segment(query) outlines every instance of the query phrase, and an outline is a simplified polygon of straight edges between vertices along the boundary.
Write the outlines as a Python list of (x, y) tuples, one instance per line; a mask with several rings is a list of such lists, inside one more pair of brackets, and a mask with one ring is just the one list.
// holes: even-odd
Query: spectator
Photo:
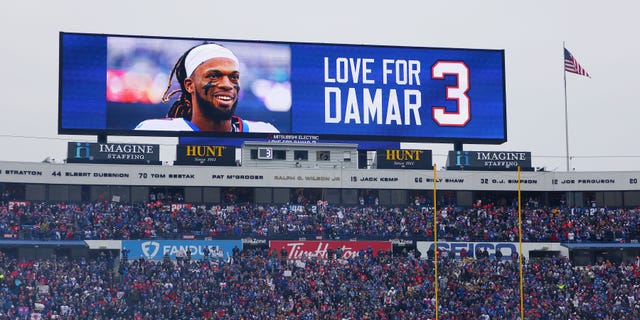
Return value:
[(502, 250), (497, 249), (499, 250), (496, 250), (495, 255), (496, 260), (498, 261), (502, 260), (503, 255), (501, 251)]
[[(431, 225), (433, 211), (412, 205), (405, 207), (351, 207), (327, 205), (314, 214), (312, 205), (303, 206), (303, 212), (279, 205), (235, 204), (223, 207), (218, 205), (207, 207), (181, 203), (181, 208), (171, 211), (162, 199), (147, 203), (128, 205), (103, 201), (91, 203), (31, 203), (27, 205), (16, 205), (10, 211), (5, 203), (0, 203), (0, 230), (7, 239), (16, 238), (40, 240), (59, 239), (146, 239), (150, 238), (171, 239), (179, 238), (186, 233), (214, 237), (256, 237), (268, 234), (275, 237), (318, 236), (333, 238), (374, 238), (381, 239), (403, 238), (432, 240), (433, 229)], [(523, 210), (522, 229), (523, 242), (628, 242), (640, 240), (639, 228), (640, 216), (638, 209), (570, 208), (563, 207), (547, 208), (538, 206)], [(438, 239), (448, 241), (477, 241), (488, 242), (501, 241), (516, 242), (519, 234), (517, 216), (513, 207), (497, 207), (487, 201), (470, 208), (443, 207), (438, 213)]]
[[(0, 278), (0, 290), (3, 294), (0, 306), (1, 319), (15, 319), (21, 310), (30, 312), (37, 307), (45, 320), (63, 316), (74, 319), (248, 319), (316, 319), (320, 318), (337, 319), (433, 319), (435, 315), (433, 262), (404, 256), (399, 258), (386, 253), (373, 259), (355, 256), (348, 259), (304, 259), (303, 263), (290, 265), (276, 264), (260, 250), (242, 250), (234, 262), (195, 261), (189, 264), (165, 263), (142, 259), (130, 260), (119, 267), (124, 271), (118, 278), (114, 272), (116, 260), (100, 255), (83, 263), (61, 256), (44, 259), (14, 259), (0, 253), (4, 278)], [(638, 319), (640, 315), (638, 307), (640, 279), (634, 260), (617, 264), (605, 260), (593, 265), (574, 267), (566, 257), (533, 259), (524, 265), (525, 285), (525, 318), (530, 319)], [(480, 263), (474, 259), (441, 259), (439, 263), (439, 319), (516, 319), (519, 315), (519, 265), (516, 261), (487, 259)]]

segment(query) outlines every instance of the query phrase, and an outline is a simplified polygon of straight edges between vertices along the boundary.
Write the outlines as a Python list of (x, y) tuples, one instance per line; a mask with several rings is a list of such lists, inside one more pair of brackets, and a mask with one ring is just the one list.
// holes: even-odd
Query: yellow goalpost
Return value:
[[(436, 165), (433, 165), (433, 234), (434, 238), (433, 242), (434, 252), (434, 274), (435, 306), (435, 320), (439, 320), (439, 300), (438, 295), (439, 291), (438, 266), (438, 251), (437, 224), (437, 174)], [(521, 193), (521, 167), (517, 166), (517, 187), (518, 209), (519, 248), (519, 265), (520, 297), (520, 319), (524, 319), (524, 290), (523, 267), (522, 229)]]

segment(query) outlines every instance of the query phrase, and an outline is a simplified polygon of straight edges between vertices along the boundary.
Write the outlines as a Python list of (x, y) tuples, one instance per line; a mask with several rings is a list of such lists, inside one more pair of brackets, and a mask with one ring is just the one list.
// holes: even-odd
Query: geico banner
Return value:
[[(60, 37), (60, 63), (59, 132), (67, 134), (149, 135), (266, 138), (274, 134), (319, 136), (319, 139), (378, 141), (466, 141), (498, 144), (506, 141), (506, 116), (504, 50), (404, 47), (247, 41), (216, 39), (171, 38), (71, 33), (61, 32)], [(236, 66), (233, 75), (234, 85), (226, 103), (235, 105), (231, 126), (212, 128), (203, 124), (212, 117), (183, 109), (165, 118), (171, 107), (181, 96), (168, 94), (180, 89), (179, 82), (184, 79), (172, 79), (172, 86), (167, 90), (166, 80), (174, 74), (205, 72), (195, 67), (211, 58), (198, 53), (205, 49), (190, 50), (204, 41), (214, 42), (224, 47), (225, 56), (233, 58)], [(195, 88), (197, 103), (189, 101), (195, 108), (210, 102), (202, 92), (210, 90), (215, 84)], [(199, 60), (186, 66), (183, 72), (171, 73), (180, 56), (192, 53), (189, 61)], [(183, 118), (186, 113), (191, 115), (190, 121)], [(144, 70), (137, 67), (142, 63), (147, 66)]]
[(418, 169), (427, 170), (432, 168), (432, 150), (400, 149), (384, 149), (382, 150), (376, 150), (377, 168), (380, 169)]
[(155, 144), (135, 144), (113, 143), (68, 142), (67, 162), (74, 163), (93, 163), (134, 164), (161, 164), (159, 155), (160, 151), (159, 145)]
[(507, 171), (455, 171), (439, 170), (435, 179), (433, 170), (366, 170), (337, 168), (301, 168), (219, 167), (212, 171), (210, 167), (194, 166), (158, 166), (39, 163), (0, 162), (0, 182), (14, 183), (91, 185), (146, 186), (211, 186), (242, 187), (361, 189), (369, 189), (432, 190), (435, 186), (441, 190), (462, 190), (517, 191), (519, 183), (522, 191), (640, 191), (640, 172), (522, 172), (518, 181), (517, 172)]
[(531, 152), (498, 151), (449, 151), (447, 161), (447, 170), (493, 170), (497, 171), (504, 170), (513, 171), (517, 170), (518, 166), (523, 170), (528, 170), (532, 169), (531, 164)]
[(365, 252), (370, 249), (375, 257), (380, 251), (384, 252), (388, 252), (392, 250), (392, 243), (389, 241), (322, 241), (318, 240), (300, 241), (290, 241), (272, 240), (269, 244), (271, 251), (277, 251), (279, 254), (283, 248), (287, 251), (287, 259), (294, 260), (299, 260), (309, 258), (326, 259), (328, 256), (328, 251), (331, 250), (335, 253), (338, 248), (342, 251), (342, 256), (337, 258), (348, 259), (359, 255), (361, 251)]
[[(461, 258), (461, 251), (466, 251), (466, 257), (477, 258), (476, 253), (486, 251), (490, 258), (494, 258), (497, 251), (500, 251), (504, 259), (508, 260), (519, 255), (519, 243), (515, 242), (456, 242), (438, 241), (438, 246), (442, 255), (447, 255), (451, 252), (454, 253), (456, 258)], [(529, 259), (529, 251), (558, 251), (562, 255), (568, 257), (568, 249), (559, 243), (532, 243), (528, 242), (522, 244), (523, 253), (523, 257)], [(429, 251), (435, 252), (434, 246), (434, 242), (426, 241), (418, 241), (416, 245), (422, 256), (426, 258)]]
[(176, 152), (176, 160), (174, 164), (181, 165), (199, 165), (222, 166), (236, 166), (236, 148), (234, 147), (208, 145), (177, 145)]
[(171, 259), (175, 260), (178, 253), (181, 252), (186, 255), (187, 250), (191, 250), (191, 258), (195, 260), (199, 260), (204, 258), (204, 252), (205, 248), (209, 249), (211, 254), (210, 257), (221, 257), (228, 258), (232, 253), (233, 248), (237, 246), (240, 249), (242, 249), (242, 242), (239, 240), (122, 240), (122, 249), (129, 249), (129, 258), (134, 259), (142, 257), (142, 258), (152, 260), (158, 260), (163, 259), (166, 253)]

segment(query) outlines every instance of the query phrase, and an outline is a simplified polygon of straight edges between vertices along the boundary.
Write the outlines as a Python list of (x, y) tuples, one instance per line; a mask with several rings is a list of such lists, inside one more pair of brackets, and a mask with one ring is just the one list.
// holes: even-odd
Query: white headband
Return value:
[(226, 48), (216, 44), (206, 44), (194, 48), (189, 52), (185, 59), (185, 67), (187, 76), (190, 77), (194, 70), (201, 64), (206, 61), (210, 59), (217, 58), (227, 58), (232, 60), (239, 65), (239, 60), (232, 51)]

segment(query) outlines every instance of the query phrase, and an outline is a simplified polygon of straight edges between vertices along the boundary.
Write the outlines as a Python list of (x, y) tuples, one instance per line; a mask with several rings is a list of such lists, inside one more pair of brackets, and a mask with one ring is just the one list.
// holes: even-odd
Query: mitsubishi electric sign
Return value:
[(447, 162), (447, 170), (483, 170), (506, 171), (514, 171), (520, 166), (522, 171), (532, 171), (531, 160), (531, 152), (495, 151), (449, 151)]

